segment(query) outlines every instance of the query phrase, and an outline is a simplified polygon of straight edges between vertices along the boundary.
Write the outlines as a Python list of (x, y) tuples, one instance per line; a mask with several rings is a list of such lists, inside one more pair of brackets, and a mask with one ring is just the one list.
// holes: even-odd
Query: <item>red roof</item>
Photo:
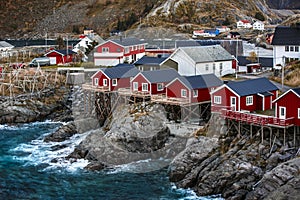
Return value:
[(250, 23), (250, 21), (246, 20), (240, 20), (244, 23)]

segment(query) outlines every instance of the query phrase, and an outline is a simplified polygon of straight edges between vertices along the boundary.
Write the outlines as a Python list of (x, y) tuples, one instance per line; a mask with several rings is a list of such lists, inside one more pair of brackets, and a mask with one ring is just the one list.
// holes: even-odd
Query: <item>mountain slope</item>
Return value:
[[(247, 19), (251, 20), (257, 18), (265, 19), (272, 23), (277, 23), (282, 21), (287, 16), (282, 16), (279, 12), (269, 8), (298, 8), (299, 3), (298, 0), (248, 0), (244, 1), (234, 0), (135, 0), (75, 0), (71, 1), (63, 0), (33, 0), (29, 1), (17, 0), (0, 0), (1, 5), (0, 10), (0, 38), (35, 38), (44, 37), (46, 33), (51, 37), (51, 33), (80, 33), (85, 28), (91, 28), (104, 37), (108, 36), (109, 32), (113, 30), (125, 30), (137, 27), (154, 27), (161, 26), (167, 28), (168, 27), (182, 31), (191, 31), (184, 28), (183, 24), (190, 24), (190, 28), (197, 27), (212, 27), (216, 25), (230, 25), (234, 28), (236, 20), (243, 19)], [(290, 16), (294, 12), (289, 12)]]

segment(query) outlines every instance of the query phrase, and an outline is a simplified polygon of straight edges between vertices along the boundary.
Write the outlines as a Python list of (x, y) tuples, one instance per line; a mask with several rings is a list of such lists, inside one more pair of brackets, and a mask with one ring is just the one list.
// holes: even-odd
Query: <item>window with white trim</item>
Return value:
[(148, 90), (148, 83), (142, 83), (142, 91), (143, 91), (147, 92)]
[(198, 97), (198, 90), (193, 90), (193, 97)]
[(163, 83), (158, 83), (157, 86), (157, 91), (162, 91), (164, 88)]
[(290, 46), (290, 52), (294, 52), (294, 46)]
[(103, 86), (107, 86), (107, 79), (103, 79)]
[(125, 50), (125, 54), (128, 54), (130, 51), (129, 47), (126, 47)]
[(102, 49), (102, 53), (109, 53), (109, 47), (103, 47)]
[(99, 78), (95, 78), (94, 81), (94, 86), (98, 86), (99, 84)]
[(207, 72), (209, 70), (209, 66), (210, 65), (206, 64), (205, 69)]
[(298, 119), (300, 119), (300, 108), (298, 108)]
[(253, 105), (253, 96), (247, 96), (246, 99), (246, 105), (248, 106), (249, 105)]
[(299, 46), (295, 46), (295, 52), (299, 52)]
[(133, 82), (133, 91), (138, 91), (138, 82)]
[(285, 51), (288, 52), (289, 52), (289, 46), (285, 46)]
[(181, 89), (181, 97), (187, 97), (187, 90), (185, 89)]
[(214, 96), (214, 103), (217, 104), (221, 104), (221, 100), (222, 100), (221, 96)]
[(112, 86), (117, 86), (117, 79), (112, 79)]

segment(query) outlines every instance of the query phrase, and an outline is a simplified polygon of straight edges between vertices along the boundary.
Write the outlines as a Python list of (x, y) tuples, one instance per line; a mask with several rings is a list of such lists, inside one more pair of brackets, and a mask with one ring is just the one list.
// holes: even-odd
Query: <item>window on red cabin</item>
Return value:
[(193, 90), (193, 97), (198, 97), (198, 90)]
[(300, 119), (300, 108), (298, 108), (298, 119)]
[(99, 84), (99, 80), (100, 79), (96, 78), (94, 80), (94, 86), (98, 86)]
[(112, 86), (117, 86), (117, 79), (112, 79)]
[(138, 91), (138, 82), (133, 82), (133, 91)]
[(162, 91), (164, 88), (163, 83), (158, 83), (157, 86), (157, 91)]
[(107, 79), (103, 79), (103, 86), (107, 86)]
[(125, 50), (125, 54), (129, 53), (130, 52), (129, 47), (126, 47)]
[(142, 91), (147, 92), (148, 90), (148, 83), (142, 83)]
[(253, 96), (247, 96), (246, 99), (246, 104), (247, 106), (252, 105), (253, 105)]
[(214, 103), (217, 104), (221, 104), (221, 96), (214, 96)]
[(109, 47), (103, 47), (102, 49), (102, 53), (109, 53)]
[(187, 97), (187, 91), (185, 89), (181, 89), (181, 97)]

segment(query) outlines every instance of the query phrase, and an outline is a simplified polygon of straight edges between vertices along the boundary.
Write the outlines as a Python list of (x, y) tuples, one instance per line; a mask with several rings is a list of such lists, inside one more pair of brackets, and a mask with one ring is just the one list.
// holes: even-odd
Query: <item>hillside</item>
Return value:
[[(182, 32), (189, 32), (196, 27), (211, 27), (217, 25), (226, 25), (234, 27), (237, 20), (242, 19), (247, 19), (251, 20), (255, 19), (265, 20), (273, 24), (279, 23), (291, 15), (299, 13), (299, 0), (250, 0), (246, 1), (232, 0), (126, 0), (75, 0), (71, 1), (63, 0), (33, 0), (29, 1), (15, 0), (1, 0), (0, 15), (1, 19), (0, 24), (0, 38), (37, 38), (44, 37), (46, 33), (51, 36), (55, 37), (54, 33), (81, 33), (84, 28), (92, 28), (103, 37), (107, 37), (112, 30), (119, 30), (123, 31), (131, 28), (158, 27), (170, 28)], [(297, 9), (293, 11), (282, 11), (273, 9)]]

